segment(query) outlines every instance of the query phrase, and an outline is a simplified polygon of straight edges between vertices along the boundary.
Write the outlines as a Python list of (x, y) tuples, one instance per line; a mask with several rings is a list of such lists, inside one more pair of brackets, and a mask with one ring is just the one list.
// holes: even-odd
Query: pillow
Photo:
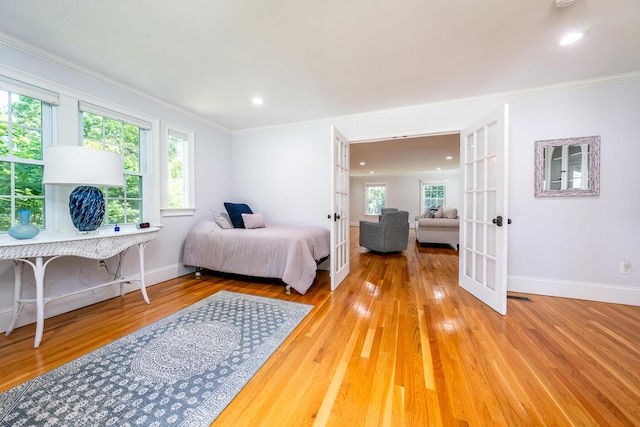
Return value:
[(245, 204), (241, 203), (235, 203), (225, 202), (224, 205), (230, 218), (230, 220), (234, 228), (245, 228), (241, 214), (243, 213), (252, 214), (253, 213), (249, 206)]
[(422, 218), (433, 218), (433, 212), (429, 209), (428, 209), (423, 213)]
[(234, 228), (230, 221), (228, 214), (226, 213), (221, 212), (217, 211), (213, 211), (213, 218), (216, 223), (220, 228), (225, 229), (229, 229)]
[(241, 216), (243, 220), (244, 225), (246, 229), (265, 228), (265, 225), (263, 215), (259, 213), (255, 214), (250, 214), (242, 213)]
[(443, 218), (444, 214), (443, 207), (441, 206), (439, 206), (437, 211), (435, 213), (433, 217), (436, 218)]
[(443, 211), (443, 217), (449, 219), (454, 219), (458, 217), (458, 213), (456, 208), (445, 208)]

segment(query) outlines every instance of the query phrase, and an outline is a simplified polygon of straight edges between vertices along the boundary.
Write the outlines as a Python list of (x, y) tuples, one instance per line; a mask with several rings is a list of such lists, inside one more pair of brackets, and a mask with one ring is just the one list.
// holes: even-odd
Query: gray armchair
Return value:
[(388, 212), (392, 212), (397, 211), (399, 210), (396, 208), (383, 208), (381, 209), (381, 213), (378, 217), (378, 222), (380, 222), (382, 218), (382, 214), (383, 215)]
[(408, 211), (386, 211), (380, 218), (380, 222), (377, 223), (365, 221), (360, 221), (359, 245), (376, 252), (380, 252), (384, 253), (402, 251), (407, 250), (408, 244), (409, 227), (408, 220)]

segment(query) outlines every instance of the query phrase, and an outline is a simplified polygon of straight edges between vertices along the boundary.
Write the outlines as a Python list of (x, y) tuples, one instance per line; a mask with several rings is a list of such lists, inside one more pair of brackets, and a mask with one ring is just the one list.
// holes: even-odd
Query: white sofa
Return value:
[(416, 238), (419, 243), (429, 243), (448, 244), (453, 245), (457, 250), (459, 247), (459, 218), (457, 215), (457, 209), (453, 208), (441, 208), (436, 212), (434, 218), (427, 215), (415, 216), (415, 232)]

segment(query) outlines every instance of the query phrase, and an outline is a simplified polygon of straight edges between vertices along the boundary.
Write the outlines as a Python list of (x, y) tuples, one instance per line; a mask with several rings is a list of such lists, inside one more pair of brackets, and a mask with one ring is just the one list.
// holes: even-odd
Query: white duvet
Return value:
[(188, 233), (183, 253), (183, 264), (187, 266), (200, 267), (216, 271), (257, 277), (278, 278), (301, 294), (305, 294), (316, 278), (317, 261), (330, 255), (330, 234), (328, 230), (320, 227), (269, 226), (255, 229), (222, 229), (211, 219), (205, 219), (196, 224)]

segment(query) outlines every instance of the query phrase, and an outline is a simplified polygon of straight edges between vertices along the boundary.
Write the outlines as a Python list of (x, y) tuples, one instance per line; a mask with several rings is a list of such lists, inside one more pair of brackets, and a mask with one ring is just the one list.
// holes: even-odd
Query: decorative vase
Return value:
[(30, 223), (30, 210), (18, 210), (19, 223), (13, 226), (8, 230), (8, 234), (12, 237), (16, 239), (30, 239), (34, 237), (39, 234), (40, 230), (36, 225)]

